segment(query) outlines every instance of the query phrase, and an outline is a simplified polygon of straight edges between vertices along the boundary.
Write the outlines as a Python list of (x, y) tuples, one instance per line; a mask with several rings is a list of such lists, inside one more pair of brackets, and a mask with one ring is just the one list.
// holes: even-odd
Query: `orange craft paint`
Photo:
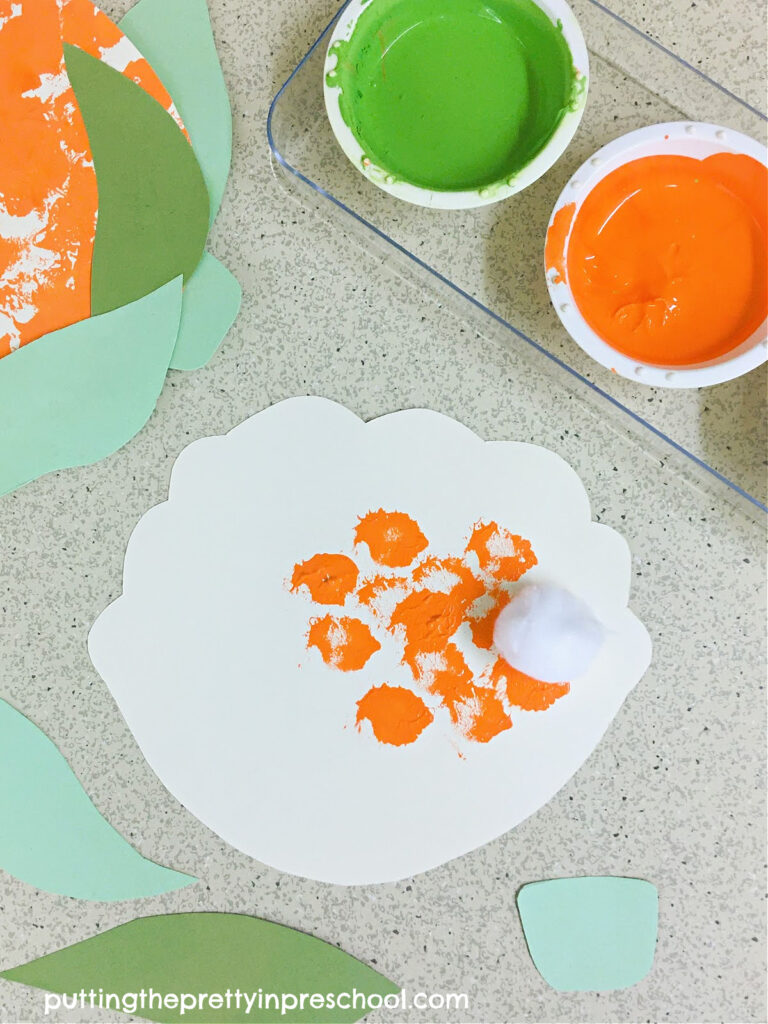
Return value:
[(573, 212), (565, 206), (554, 220), (547, 241), (546, 266), (566, 275), (575, 302), (590, 327), (608, 344), (629, 357), (648, 364), (682, 366), (711, 361), (735, 349), (761, 325), (768, 312), (768, 171), (758, 160), (742, 154), (720, 153), (702, 160), (672, 155), (646, 157), (625, 164), (601, 179), (584, 200), (573, 221), (565, 262), (562, 254)]

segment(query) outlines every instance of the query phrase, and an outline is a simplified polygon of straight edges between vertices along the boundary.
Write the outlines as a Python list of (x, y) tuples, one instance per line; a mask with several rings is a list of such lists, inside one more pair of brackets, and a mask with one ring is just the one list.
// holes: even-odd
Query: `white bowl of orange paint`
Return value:
[(738, 377), (766, 361), (768, 348), (768, 155), (765, 146), (736, 131), (707, 123), (675, 122), (646, 127), (615, 140), (597, 152), (573, 176), (557, 201), (548, 229), (545, 262), (550, 298), (569, 335), (595, 360), (616, 374), (654, 386), (680, 388), (710, 386)]

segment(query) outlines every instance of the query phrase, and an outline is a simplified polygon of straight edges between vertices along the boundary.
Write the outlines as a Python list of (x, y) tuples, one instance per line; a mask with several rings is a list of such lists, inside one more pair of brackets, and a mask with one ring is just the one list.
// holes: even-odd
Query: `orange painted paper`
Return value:
[(64, 65), (63, 42), (74, 44), (133, 79), (179, 120), (171, 99), (154, 71), (116, 25), (88, 0), (0, 0), (0, 119), (4, 140), (0, 152), (0, 358), (38, 337), (89, 317), (91, 268), (98, 207), (98, 190), (87, 134)]

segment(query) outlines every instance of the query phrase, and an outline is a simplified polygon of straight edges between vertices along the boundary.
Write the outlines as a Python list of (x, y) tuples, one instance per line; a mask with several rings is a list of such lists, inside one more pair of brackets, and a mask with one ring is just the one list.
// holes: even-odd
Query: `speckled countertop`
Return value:
[[(52, 736), (105, 816), (148, 857), (199, 876), (201, 883), (173, 895), (104, 906), (47, 895), (0, 873), (0, 964), (12, 966), (143, 914), (200, 909), (253, 913), (316, 934), (377, 967), (411, 991), (467, 992), (470, 1020), (480, 1022), (765, 1021), (764, 814), (765, 694), (763, 551), (762, 534), (711, 495), (676, 481), (620, 443), (608, 454), (585, 420), (552, 392), (555, 414), (522, 408), (510, 399), (507, 350), (498, 339), (478, 337), (466, 345), (466, 325), (428, 296), (415, 294), (297, 202), (272, 175), (264, 131), (268, 102), (334, 10), (331, 1), (211, 0), (212, 16), (236, 117), (233, 176), (210, 245), (240, 277), (245, 293), (242, 315), (214, 360), (199, 373), (171, 373), (154, 416), (133, 443), (97, 466), (52, 475), (0, 500), (0, 693)], [(334, 398), (366, 418), (419, 404), (453, 415), (485, 437), (536, 440), (561, 452), (583, 476), (597, 518), (622, 530), (633, 550), (633, 608), (647, 624), (655, 645), (654, 663), (591, 758), (550, 804), (509, 834), (468, 856), (400, 884), (350, 889), (320, 885), (271, 870), (228, 847), (176, 803), (149, 769), (86, 654), (86, 633), (102, 609), (119, 594), (125, 544), (140, 515), (165, 497), (173, 461), (190, 440), (225, 431), (276, 400), (306, 392)], [(578, 873), (628, 874), (649, 879), (660, 888), (660, 934), (652, 974), (631, 990), (609, 994), (558, 995), (539, 978), (526, 953), (513, 899), (525, 881)], [(612, 0), (610, 6), (752, 103), (762, 103), (765, 77), (765, 29), (763, 4)], [(730, 449), (717, 422), (758, 432), (764, 411), (765, 376), (756, 374), (684, 402), (665, 392), (655, 422), (727, 472)], [(45, 1021), (41, 993), (0, 981), (0, 1023)], [(94, 1012), (58, 1020), (107, 1021), (115, 1017)], [(405, 1019), (429, 1024), (449, 1018), (412, 1012)], [(121, 0), (105, 7), (115, 17), (130, 5)], [(549, 394), (533, 368), (530, 384)], [(659, 397), (636, 390), (635, 401)]]

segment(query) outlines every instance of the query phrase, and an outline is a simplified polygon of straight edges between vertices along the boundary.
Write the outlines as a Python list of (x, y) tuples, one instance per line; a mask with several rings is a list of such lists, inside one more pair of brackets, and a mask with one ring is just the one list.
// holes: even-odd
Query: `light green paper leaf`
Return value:
[(231, 273), (216, 259), (208, 253), (204, 253), (200, 263), (184, 288), (180, 329), (170, 365), (171, 369), (190, 370), (197, 369), (205, 365), (219, 346), (238, 314), (242, 296), (240, 285)]
[(196, 880), (190, 876), (160, 866), (141, 857), (98, 812), (56, 746), (30, 721), (4, 701), (0, 701), (0, 867), (17, 878), (45, 891), (82, 899), (109, 901), (146, 897), (181, 888)]
[(658, 895), (655, 885), (639, 879), (605, 876), (554, 879), (525, 885), (518, 894), (517, 903), (527, 944), (536, 968), (549, 985), (560, 991), (606, 991), (625, 988), (635, 984), (647, 975), (653, 963), (658, 925)]
[[(88, 992), (91, 988), (119, 995), (144, 992), (183, 994), (239, 992), (286, 994), (315, 993), (377, 993), (383, 996), (399, 992), (398, 986), (335, 947), (303, 933), (253, 917), (221, 913), (186, 913), (138, 919), (16, 968), (0, 973), (0, 977), (59, 993)], [(365, 1015), (365, 1009), (295, 1008), (284, 1015), (272, 1005), (260, 1008), (256, 1003), (248, 1014), (245, 1004), (226, 1008), (199, 1007), (185, 1009), (138, 1006), (132, 1011), (143, 1018), (163, 1022), (197, 1022), (231, 1024), (242, 1022), (333, 1022), (356, 1021)]]
[(189, 133), (194, 150), (202, 167), (210, 198), (210, 219), (211, 225), (218, 211), (230, 169), (232, 140), (232, 120), (230, 104), (212, 33), (206, 0), (140, 0), (118, 23), (121, 29), (153, 67), (171, 96)]
[(117, 450), (139, 431), (151, 414), (161, 390), (177, 336), (181, 313), (182, 281), (180, 277), (134, 303), (98, 317), (93, 317), (39, 338), (0, 360), (0, 436), (3, 440), (0, 456), (0, 495), (53, 470), (93, 463)]
[(181, 274), (188, 280), (201, 259), (208, 231), (209, 201), (205, 182), (194, 152), (174, 120), (150, 95), (129, 78), (76, 47), (64, 43), (66, 67), (89, 138), (98, 186), (98, 211), (91, 277), (91, 313), (97, 315), (130, 304)]

